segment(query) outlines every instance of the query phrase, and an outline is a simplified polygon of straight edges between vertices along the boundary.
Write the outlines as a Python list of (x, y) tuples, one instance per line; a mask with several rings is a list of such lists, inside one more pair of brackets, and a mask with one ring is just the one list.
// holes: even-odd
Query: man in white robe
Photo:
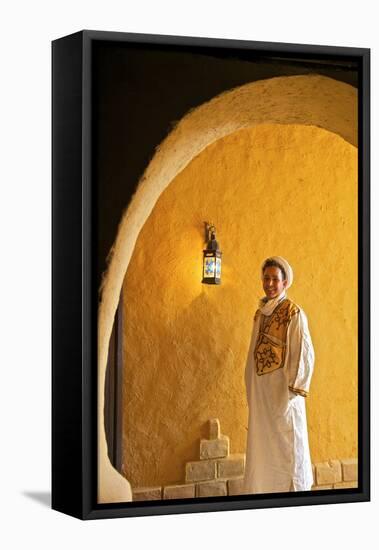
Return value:
[(261, 300), (255, 316), (245, 373), (246, 390), (249, 409), (249, 414), (244, 485), (243, 492), (247, 494), (298, 491), (307, 491), (311, 489), (313, 478), (308, 439), (305, 402), (309, 389), (314, 363), (314, 353), (306, 317), (302, 309), (286, 297), (286, 290), (291, 286), (293, 279), (293, 272), (287, 261), (283, 257), (275, 256), (266, 260), (262, 266), (262, 280), (265, 297)]

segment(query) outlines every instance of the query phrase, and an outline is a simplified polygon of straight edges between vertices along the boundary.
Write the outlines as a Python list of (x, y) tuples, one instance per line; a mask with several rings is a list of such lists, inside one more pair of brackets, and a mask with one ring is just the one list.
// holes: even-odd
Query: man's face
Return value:
[(270, 266), (265, 268), (263, 275), (263, 289), (268, 299), (272, 299), (278, 297), (287, 286), (287, 280), (283, 278), (282, 271), (277, 267)]

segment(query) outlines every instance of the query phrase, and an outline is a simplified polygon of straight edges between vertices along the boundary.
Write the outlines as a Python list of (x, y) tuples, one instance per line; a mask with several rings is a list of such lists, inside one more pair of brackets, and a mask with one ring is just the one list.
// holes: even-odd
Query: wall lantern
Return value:
[(203, 276), (202, 283), (209, 284), (221, 284), (221, 259), (222, 253), (219, 248), (219, 245), (216, 239), (216, 230), (214, 225), (205, 222), (205, 239), (207, 243), (207, 247), (203, 252)]

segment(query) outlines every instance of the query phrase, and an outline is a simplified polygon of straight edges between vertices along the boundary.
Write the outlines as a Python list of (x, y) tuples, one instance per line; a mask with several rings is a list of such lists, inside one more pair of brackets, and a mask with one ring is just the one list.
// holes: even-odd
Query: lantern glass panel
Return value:
[(213, 255), (211, 256), (206, 256), (204, 259), (204, 278), (212, 278), (215, 276), (215, 272), (216, 264), (214, 256)]
[(221, 278), (221, 258), (216, 257), (216, 272), (215, 274), (216, 278)]

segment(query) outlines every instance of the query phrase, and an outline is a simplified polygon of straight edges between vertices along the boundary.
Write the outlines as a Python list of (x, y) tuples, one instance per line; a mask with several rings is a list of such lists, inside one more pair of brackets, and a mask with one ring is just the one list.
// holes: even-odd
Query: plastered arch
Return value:
[(131, 500), (130, 484), (113, 468), (108, 458), (104, 425), (104, 397), (105, 375), (109, 342), (116, 310), (124, 278), (140, 231), (162, 192), (179, 173), (205, 148), (219, 139), (242, 129), (265, 123), (314, 125), (337, 134), (353, 145), (357, 147), (357, 90), (351, 86), (320, 75), (282, 77), (254, 82), (226, 92), (188, 113), (158, 148), (139, 183), (137, 190), (122, 218), (107, 271), (104, 277), (98, 315), (98, 496), (98, 502), (122, 502)]

